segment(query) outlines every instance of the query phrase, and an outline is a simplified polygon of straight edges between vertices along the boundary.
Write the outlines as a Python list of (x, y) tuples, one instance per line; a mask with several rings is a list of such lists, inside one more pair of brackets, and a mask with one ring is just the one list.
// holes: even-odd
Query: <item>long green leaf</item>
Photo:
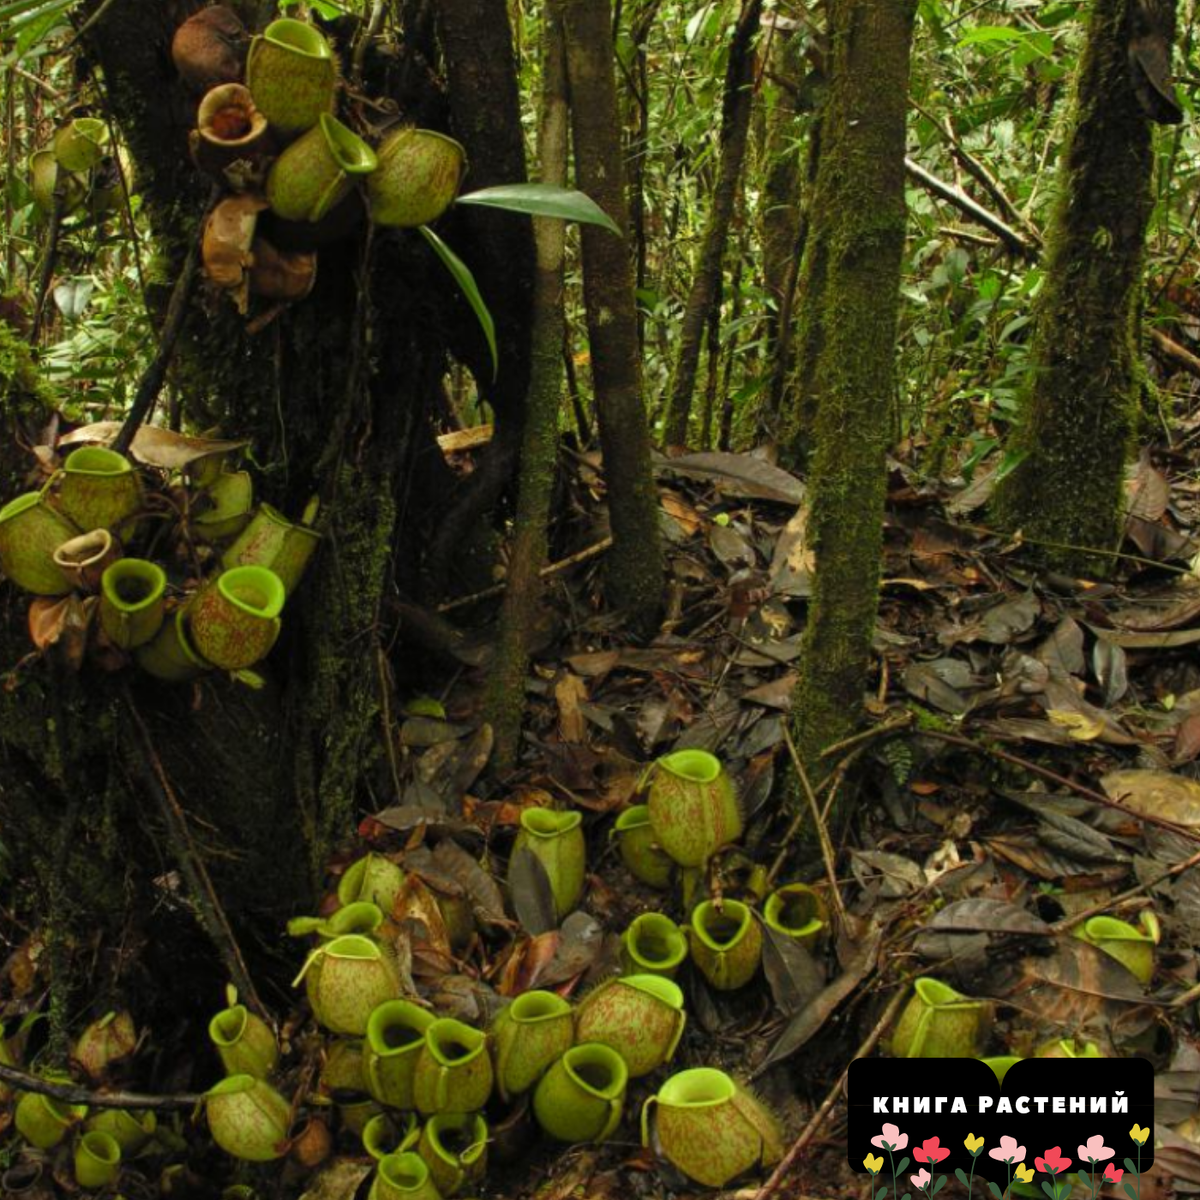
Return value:
[(959, 48), (971, 45), (995, 42), (1021, 42), (1027, 40), (1027, 35), (1024, 31), (1016, 29), (1010, 26), (997, 26), (981, 25), (970, 30), (961, 38), (958, 44)]
[(495, 186), (479, 190), (459, 197), (457, 203), (495, 208), (542, 217), (554, 218), (599, 226), (620, 235), (620, 230), (607, 214), (589, 197), (580, 191), (543, 183), (528, 183)]
[[(11, 2), (0, 4), (0, 25), (42, 6), (47, 0), (9, 0)], [(53, 0), (52, 6), (60, 8), (69, 7), (73, 0)]]
[(491, 314), (483, 299), (474, 276), (468, 267), (435, 232), (422, 224), (420, 231), (446, 267), (463, 293), (476, 316), (482, 329), (490, 351), (494, 378), (498, 372), (499, 364), (494, 322)]

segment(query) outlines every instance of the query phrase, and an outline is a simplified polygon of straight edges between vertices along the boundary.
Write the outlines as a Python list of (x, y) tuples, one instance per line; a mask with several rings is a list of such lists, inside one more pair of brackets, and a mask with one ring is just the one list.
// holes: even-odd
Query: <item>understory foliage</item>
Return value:
[[(1200, 642), (1200, 153), (1196, 3), (1148, 0), (237, 0), (219, 47), (242, 79), (251, 38), (282, 17), (308, 23), (333, 49), (331, 108), (363, 164), (406, 124), (462, 145), (457, 197), (411, 228), (384, 225), (353, 178), (331, 220), (283, 221), (266, 198), (287, 137), (231, 172), (204, 162), (195, 86), (171, 55), (177, 28), (216, 11), (198, 0), (11, 0), (0, 5), (5, 220), (0, 228), (0, 507), (22, 494), (49, 520), (69, 519), (67, 457), (82, 444), (129, 452), (141, 508), (105, 523), (104, 552), (41, 590), (24, 582), (0, 527), (0, 965), (0, 1064), (77, 1090), (149, 1094), (159, 1132), (123, 1164), (122, 1195), (334, 1198), (383, 1194), (359, 1133), (373, 1101), (346, 1024), (320, 998), (337, 920), (361, 919), (384, 996), (488, 1032), (514, 997), (547, 990), (579, 1017), (630, 964), (635, 919), (657, 917), (650, 956), (679, 943), (679, 987), (642, 988), (670, 1011), (661, 1055), (560, 1154), (557, 1098), (474, 1092), (491, 1164), (444, 1190), (530, 1198), (688, 1195), (689, 1178), (751, 1195), (800, 1139), (777, 1196), (859, 1193), (834, 1124), (851, 1058), (909, 1054), (900, 1014), (925, 974), (989, 1017), (957, 1051), (973, 1058), (1137, 1054), (1194, 1074)], [(246, 660), (195, 651), (251, 518), (314, 547)], [(268, 1024), (275, 1124), (262, 1167), (235, 1159), (206, 1092), (229, 1067), (208, 1022), (238, 999)], [(663, 1112), (681, 1070), (737, 1108), (746, 1151), (729, 1167), (674, 1158)], [(165, 621), (182, 675), (154, 674), (100, 580), (123, 553), (163, 572)], [(0, 1078), (0, 1190), (69, 1195), (81, 1129), (37, 1152)], [(1200, 1180), (1190, 1082), (1155, 1117), (1180, 1133), (1161, 1171)], [(673, 761), (691, 766), (718, 798), (671, 823), (652, 791)], [(138, 1026), (127, 1052), (91, 1071), (75, 1039), (118, 1009)], [(55, 139), (82, 121), (104, 154), (69, 170)], [(225, 279), (210, 254), (213, 210), (236, 199)], [(212, 533), (229, 479), (253, 489), (228, 532)], [(387, 1149), (398, 1149), (412, 1104), (388, 1101)], [(219, 610), (231, 624), (266, 601), (245, 593)], [(613, 1087), (624, 1069), (601, 1054), (583, 1064)], [(357, 895), (364, 862), (386, 873), (388, 888)], [(294, 291), (253, 280), (273, 260)]]

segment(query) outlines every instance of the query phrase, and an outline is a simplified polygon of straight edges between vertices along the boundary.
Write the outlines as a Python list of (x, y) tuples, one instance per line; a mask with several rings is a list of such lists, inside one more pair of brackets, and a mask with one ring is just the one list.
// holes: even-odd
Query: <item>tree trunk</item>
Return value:
[[(564, 332), (563, 275), (566, 225), (558, 219), (534, 220), (537, 263), (533, 316), (530, 390), (525, 407), (525, 429), (521, 454), (514, 538), (496, 651), (489, 677), (485, 709), (495, 734), (492, 769), (502, 776), (514, 766), (518, 751), (531, 640), (542, 595), (540, 572), (547, 558), (548, 530), (557, 456)], [(562, 17), (559, 0), (548, 0), (543, 25), (544, 50), (538, 151), (545, 183), (565, 187), (569, 129)]]
[(609, 0), (565, 0), (568, 68), (577, 183), (615, 222), (623, 236), (590, 225), (582, 229), (584, 288), (596, 403), (614, 543), (609, 558), (605, 589), (613, 606), (626, 613), (634, 630), (650, 631), (660, 606), (663, 576), (657, 496), (651, 470), (650, 439), (642, 389), (633, 277), (626, 231), (629, 223), (614, 74)]
[[(35, 892), (54, 901), (47, 920), (58, 929), (116, 933), (137, 912), (156, 928), (137, 969), (162, 972), (161, 1002), (184, 1012), (214, 999), (194, 995), (194, 976), (182, 975), (192, 994), (172, 995), (165, 958), (180, 951), (177, 928), (163, 936), (163, 921), (192, 928), (186, 903), (200, 903), (185, 880), (179, 905), (151, 880), (181, 865), (178, 841), (160, 818), (156, 760), (180, 807), (194, 817), (204, 843), (189, 866), (206, 865), (235, 929), (249, 947), (274, 947), (283, 918), (311, 907), (334, 843), (352, 830), (360, 806), (377, 807), (395, 795), (385, 750), (392, 685), (384, 598), (395, 585), (415, 590), (428, 537), (446, 506), (448, 475), (427, 421), (439, 403), (449, 341), (473, 362), (474, 319), (424, 240), (410, 231), (366, 231), (323, 248), (314, 292), (255, 334), (222, 295), (195, 301), (172, 365), (190, 426), (251, 439), (257, 496), (296, 517), (313, 494), (320, 496), (322, 545), (285, 612), (282, 639), (263, 669), (267, 685), (256, 692), (212, 671), (194, 686), (161, 684), (133, 672), (65, 674), (36, 662), (0, 693), (0, 799), (5, 849), (37, 878)], [(195, 4), (131, 0), (104, 10), (88, 39), (111, 109), (135, 159), (140, 187), (165, 259), (182, 262), (210, 187), (187, 160), (187, 135), (196, 109), (171, 67), (170, 36)], [(472, 37), (445, 47), (445, 66), (458, 91), (451, 105), (468, 126), (453, 125), (474, 163), (473, 182), (509, 180), (514, 147), (521, 147), (519, 116), (500, 93), (517, 96), (512, 56), (487, 40), (501, 25), (471, 3)], [(518, 412), (527, 382), (527, 333), (519, 296), (528, 293), (519, 240), (530, 241), (528, 221), (512, 217), (503, 231), (474, 227), (474, 214), (446, 219), (442, 233), (482, 280), (505, 346), (502, 373), (489, 394)], [(390, 99), (418, 126), (447, 128), (447, 101), (431, 66), (440, 59), (428, 21), (406, 23), (402, 53), (366, 54), (364, 91)], [(0, 658), (10, 664), (29, 651), (22, 604), (6, 589), (0, 617)], [(348, 17), (333, 27), (337, 50), (349, 51), (360, 25)], [(148, 741), (130, 733), (130, 702), (147, 728)], [(460, 6), (449, 0), (438, 8), (449, 27)], [(273, 948), (255, 956), (260, 966), (279, 967)], [(507, 27), (503, 0), (487, 13)]]
[[(1073, 128), (1062, 162), (1058, 200), (1047, 236), (1046, 283), (1039, 299), (1029, 358), (1029, 388), (1015, 446), (1025, 457), (998, 488), (994, 508), (1003, 527), (1024, 533), (1043, 562), (1077, 573), (1108, 574), (1123, 528), (1123, 479), (1137, 412), (1137, 306), (1146, 226), (1150, 211), (1153, 156), (1148, 115), (1135, 90), (1141, 83), (1134, 54), (1135, 21), (1146, 8), (1145, 0), (1095, 0), (1076, 85)], [(1161, 4), (1168, 61), (1174, 30), (1173, 2)]]
[(823, 284), (820, 309), (811, 315), (818, 335), (803, 348), (817, 354), (810, 367), (817, 397), (817, 447), (811, 475), (809, 535), (816, 554), (814, 584), (792, 724), (800, 759), (811, 771), (822, 750), (850, 731), (860, 716), (876, 615), (901, 263), (905, 234), (904, 161), (907, 84), (916, 0), (829, 0), (832, 66), (807, 253), (819, 265)]
[(759, 26), (763, 0), (745, 0), (730, 47), (724, 94), (720, 164), (713, 193), (711, 209), (680, 331), (679, 351), (661, 440), (665, 446), (685, 445), (703, 336), (710, 308), (719, 298), (725, 248), (737, 198), (748, 141), (753, 102), (753, 41)]

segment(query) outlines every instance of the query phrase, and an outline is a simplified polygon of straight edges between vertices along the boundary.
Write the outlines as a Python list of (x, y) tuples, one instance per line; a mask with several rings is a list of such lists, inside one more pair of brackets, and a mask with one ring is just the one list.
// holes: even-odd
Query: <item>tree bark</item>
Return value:
[[(547, 559), (550, 510), (557, 461), (558, 427), (563, 370), (565, 224), (558, 219), (534, 220), (537, 272), (534, 295), (530, 387), (526, 404), (514, 538), (496, 652), (489, 676), (485, 710), (495, 733), (492, 768), (501, 777), (511, 769), (517, 758), (531, 640), (543, 591), (540, 572)], [(544, 49), (538, 150), (544, 183), (565, 186), (569, 129), (564, 38), (560, 0), (547, 0), (543, 25)]]
[(712, 304), (719, 302), (725, 248), (737, 198), (748, 141), (753, 103), (753, 40), (758, 31), (763, 0), (745, 0), (731, 43), (724, 92), (720, 163), (712, 198), (711, 209), (680, 331), (679, 351), (663, 431), (664, 446), (685, 445), (705, 324)]
[(876, 615), (900, 277), (905, 232), (904, 161), (907, 84), (916, 0), (829, 0), (832, 67), (807, 252), (823, 279), (820, 308), (809, 315), (817, 334), (803, 349), (817, 356), (810, 366), (817, 399), (817, 448), (812, 467), (808, 532), (815, 551), (815, 573), (793, 719), (794, 738), (802, 761), (812, 772), (822, 750), (852, 729), (861, 712)]
[(650, 439), (642, 389), (633, 276), (627, 239), (629, 221), (614, 74), (609, 0), (564, 0), (568, 69), (577, 183), (616, 223), (622, 237), (594, 226), (582, 227), (584, 290), (596, 402), (614, 542), (607, 566), (606, 589), (611, 605), (627, 614), (632, 628), (648, 633), (660, 607), (663, 576), (657, 496), (651, 470)]
[[(1040, 560), (1064, 570), (1103, 575), (1111, 571), (1112, 557), (1089, 552), (1117, 550), (1123, 529), (1123, 478), (1137, 414), (1138, 297), (1146, 226), (1150, 213), (1153, 154), (1148, 115), (1138, 98), (1134, 56), (1135, 20), (1145, 0), (1096, 0), (1077, 77), (1073, 128), (1062, 161), (1059, 199), (1047, 234), (1046, 283), (1038, 303), (1030, 354), (1029, 382), (1022, 422), (1012, 444), (1025, 457), (997, 489), (994, 509), (1000, 525), (1029, 537)], [(1168, 50), (1173, 38), (1173, 3), (1161, 5), (1170, 28), (1162, 31)]]

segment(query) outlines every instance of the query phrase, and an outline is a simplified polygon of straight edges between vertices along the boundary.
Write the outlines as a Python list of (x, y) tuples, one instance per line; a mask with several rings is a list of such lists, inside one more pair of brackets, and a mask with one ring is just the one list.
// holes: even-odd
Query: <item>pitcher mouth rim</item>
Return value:
[[(260, 36), (267, 42), (316, 60), (332, 60), (332, 49), (321, 31), (307, 22), (293, 18), (281, 17), (269, 23)], [(302, 35), (310, 46), (305, 46), (282, 40), (277, 35), (282, 32), (294, 31), (302, 31)]]
[[(698, 1108), (713, 1107), (730, 1101), (737, 1093), (737, 1084), (727, 1073), (713, 1067), (698, 1067), (679, 1072), (664, 1082), (656, 1097), (659, 1104), (677, 1108)], [(683, 1097), (677, 1097), (672, 1090), (682, 1091), (691, 1083), (709, 1082), (721, 1084), (721, 1094), (697, 1100), (688, 1100)]]

